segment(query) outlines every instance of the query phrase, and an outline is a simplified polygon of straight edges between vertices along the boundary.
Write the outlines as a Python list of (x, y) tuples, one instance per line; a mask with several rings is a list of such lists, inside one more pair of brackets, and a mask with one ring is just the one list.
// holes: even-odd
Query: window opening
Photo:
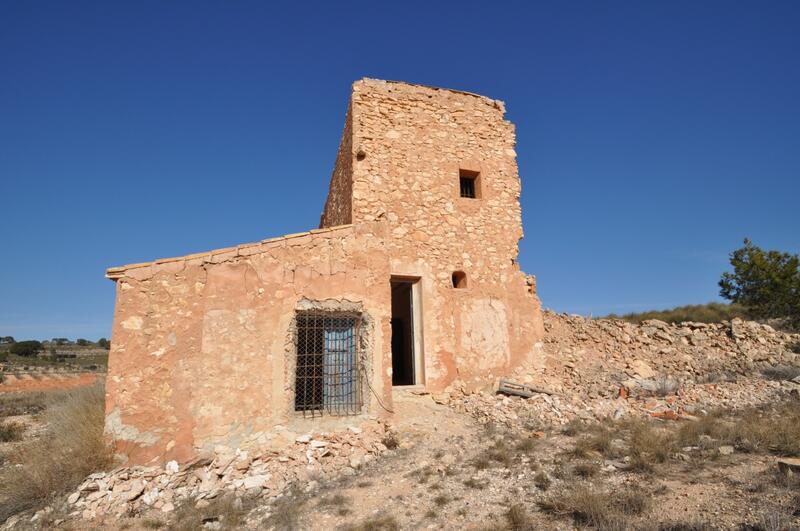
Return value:
[(460, 195), (463, 198), (468, 198), (475, 199), (479, 197), (479, 174), (480, 173), (462, 169), (459, 173)]
[(300, 312), (296, 318), (296, 338), (295, 409), (305, 416), (320, 416), (324, 413), (332, 415), (351, 415), (360, 413), (362, 408), (361, 365), (359, 358), (360, 324), (360, 317), (356, 315), (331, 312)]

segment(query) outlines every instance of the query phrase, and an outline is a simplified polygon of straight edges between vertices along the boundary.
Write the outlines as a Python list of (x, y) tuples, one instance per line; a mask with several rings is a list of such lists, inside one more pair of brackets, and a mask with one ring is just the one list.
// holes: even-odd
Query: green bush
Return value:
[(678, 323), (688, 321), (708, 323), (712, 323), (739, 318), (747, 319), (751, 316), (744, 306), (737, 304), (729, 304), (713, 302), (707, 304), (682, 306), (666, 310), (657, 310), (621, 315), (611, 314), (606, 318), (617, 318), (637, 324), (650, 319), (656, 319), (670, 323)]
[(33, 340), (23, 341), (12, 344), (9, 350), (10, 353), (19, 356), (33, 356), (42, 350), (42, 346), (41, 342)]
[(748, 239), (744, 239), (744, 246), (730, 253), (730, 262), (734, 272), (724, 272), (719, 283), (721, 296), (733, 302), (745, 305), (753, 315), (759, 318), (771, 318), (786, 319), (791, 326), (800, 327), (800, 256), (773, 250), (765, 251), (755, 245)]

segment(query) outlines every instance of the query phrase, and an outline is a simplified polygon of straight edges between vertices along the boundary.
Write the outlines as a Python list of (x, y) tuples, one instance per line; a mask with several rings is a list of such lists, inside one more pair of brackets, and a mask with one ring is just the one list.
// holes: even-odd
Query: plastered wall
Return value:
[[(370, 366), (365, 368), (375, 391), (386, 404), (391, 401), (387, 365), (390, 361), (388, 266), (381, 222), (333, 229), (132, 268), (117, 272), (117, 299), (107, 385), (107, 432), (117, 445), (117, 452), (136, 462), (172, 459), (184, 460), (222, 445), (232, 447), (267, 447), (281, 442), (273, 426), (280, 425), (291, 430), (296, 416), (293, 410), (293, 377), (289, 369), (295, 352), (291, 335), (295, 311), (307, 301), (327, 301), (335, 308), (338, 300), (362, 308), (369, 320)], [(365, 413), (381, 414), (373, 397), (365, 390)]]

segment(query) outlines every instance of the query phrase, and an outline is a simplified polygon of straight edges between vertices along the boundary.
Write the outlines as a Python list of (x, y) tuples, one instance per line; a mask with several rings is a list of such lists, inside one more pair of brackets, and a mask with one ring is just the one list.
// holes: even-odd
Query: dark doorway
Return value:
[(413, 282), (407, 281), (392, 281), (391, 283), (391, 293), (392, 315), (391, 321), (392, 333), (391, 345), (392, 349), (392, 385), (415, 385), (414, 350), (414, 313), (412, 291)]

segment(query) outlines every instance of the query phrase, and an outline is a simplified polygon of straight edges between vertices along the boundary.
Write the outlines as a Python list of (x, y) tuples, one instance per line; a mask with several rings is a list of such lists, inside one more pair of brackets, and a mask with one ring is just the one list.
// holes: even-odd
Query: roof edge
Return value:
[[(259, 245), (264, 245), (277, 244), (289, 240), (305, 236), (338, 231), (352, 228), (354, 224), (346, 224), (332, 227), (317, 229), (285, 235), (253, 242), (245, 243), (234, 246), (174, 257), (156, 259), (148, 262), (133, 263), (120, 266), (111, 267), (106, 270), (105, 276), (110, 279), (115, 281), (122, 277), (129, 270), (198, 258), (209, 257), (235, 252), (239, 256), (245, 256), (239, 251)], [(258, 253), (246, 253), (247, 256)]]

